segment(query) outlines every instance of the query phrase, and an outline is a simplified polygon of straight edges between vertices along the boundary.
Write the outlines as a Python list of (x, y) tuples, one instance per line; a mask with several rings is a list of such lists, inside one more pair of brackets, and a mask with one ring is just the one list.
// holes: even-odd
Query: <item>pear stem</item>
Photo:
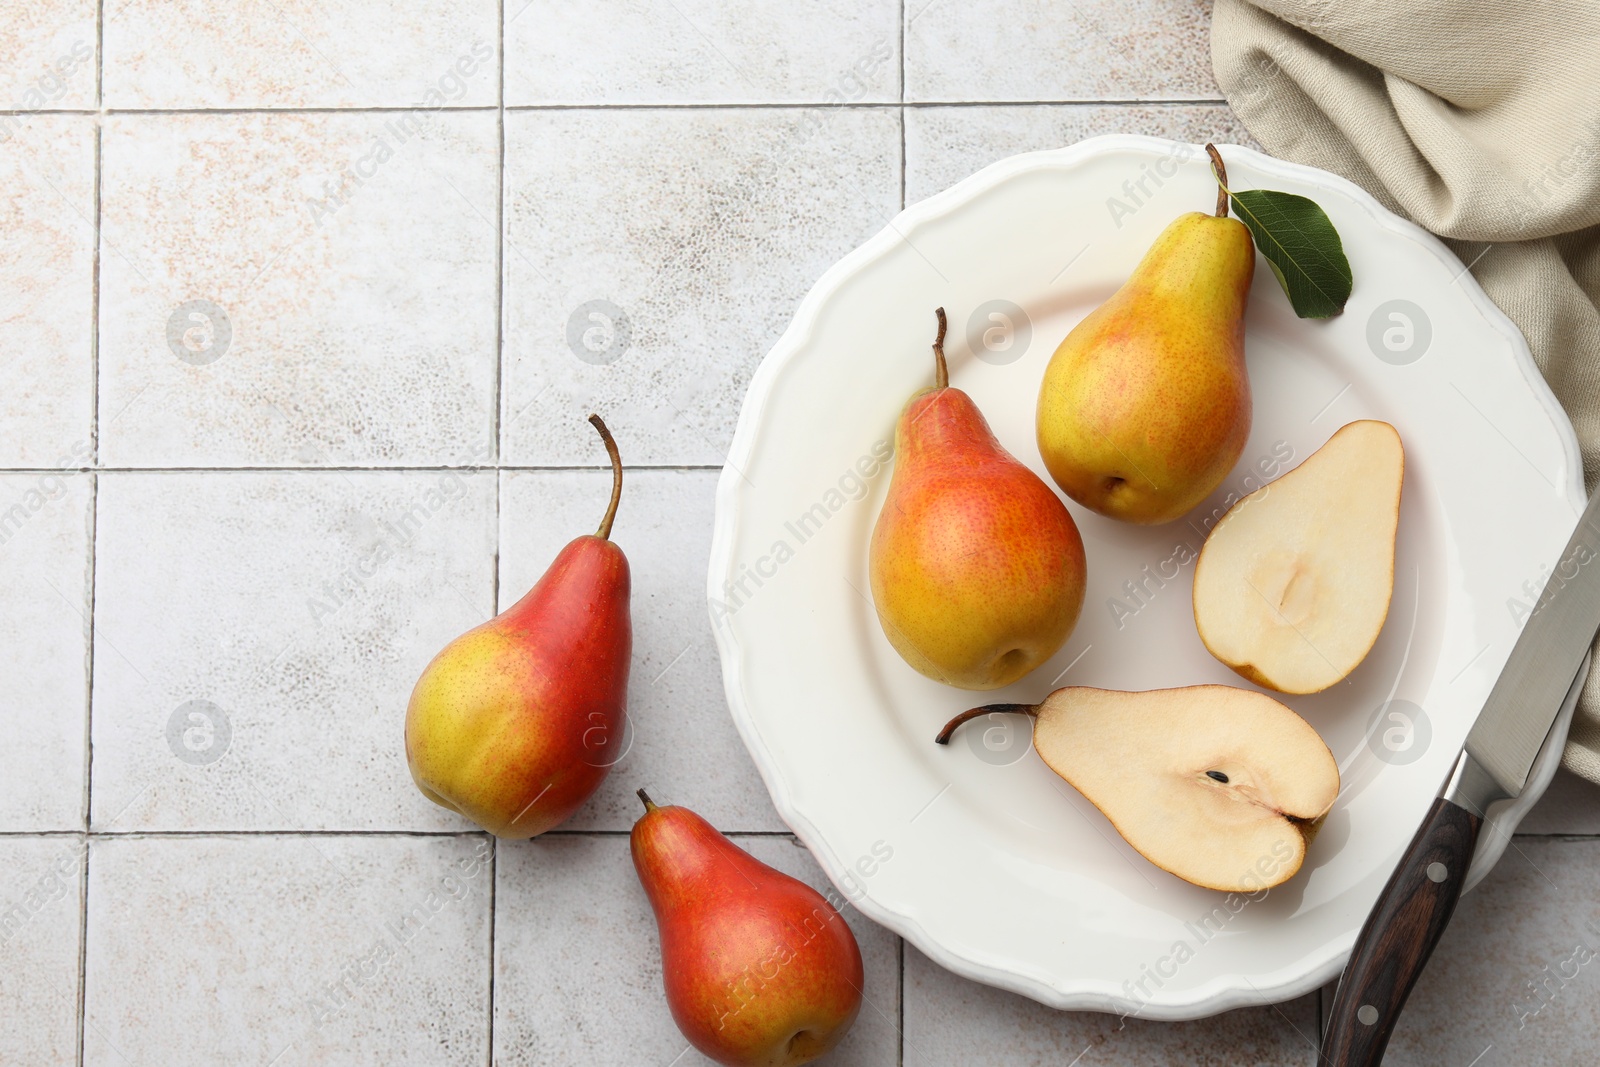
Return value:
[(949, 383), (948, 367), (943, 347), (947, 331), (947, 321), (944, 307), (938, 307), (935, 312), (938, 323), (938, 328), (936, 338), (933, 344), (936, 366), (936, 389), (946, 389)]
[(1227, 188), (1227, 178), (1225, 166), (1219, 152), (1214, 144), (1209, 143), (1204, 147), (1211, 160), (1213, 174), (1218, 183), (1218, 192), (1215, 213), (1216, 217), (1223, 218), (1228, 217), (1229, 203), (1229, 192)]
[(947, 723), (935, 738), (935, 744), (946, 745), (953, 733), (958, 727), (972, 719), (988, 714), (1005, 713), (1023, 714), (1037, 718), (1038, 706), (1015, 703), (997, 703), (973, 708), (958, 715)]
[(620, 499), (622, 485), (623, 469), (618, 448), (612, 435), (598, 414), (591, 414), (588, 420), (598, 431), (606, 447), (612, 467), (613, 475), (613, 487), (608, 507), (596, 535), (602, 539), (609, 539)]
[(638, 796), (645, 806), (647, 813), (657, 810), (658, 806), (654, 803), (643, 788), (636, 791)]

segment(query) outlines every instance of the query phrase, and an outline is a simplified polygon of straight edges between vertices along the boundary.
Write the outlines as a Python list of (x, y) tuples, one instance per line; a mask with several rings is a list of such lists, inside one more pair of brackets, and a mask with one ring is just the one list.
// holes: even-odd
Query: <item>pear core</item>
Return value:
[(1034, 748), (1045, 763), (1095, 805), (1134, 849), (1157, 866), (1193, 884), (1222, 891), (1254, 892), (1284, 883), (1301, 868), (1315, 823), (1329, 811), (1339, 792), (1339, 772), (1331, 753), (1312, 727), (1289, 708), (1265, 694), (1217, 684), (1128, 693), (1079, 686), (1057, 690), (1038, 705), (990, 705), (953, 719), (937, 739), (944, 744), (956, 727), (978, 714), (1012, 710), (1035, 716)]

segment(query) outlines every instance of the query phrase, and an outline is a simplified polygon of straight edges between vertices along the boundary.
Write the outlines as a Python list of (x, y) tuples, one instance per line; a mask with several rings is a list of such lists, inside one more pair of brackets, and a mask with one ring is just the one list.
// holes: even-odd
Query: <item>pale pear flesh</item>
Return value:
[(1300, 466), (1239, 501), (1213, 529), (1197, 561), (1193, 591), (1194, 616), (1201, 639), (1215, 657), (1247, 679), (1280, 692), (1304, 694), (1322, 691), (1346, 678), (1370, 652), (1386, 619), (1393, 589), (1395, 545), (1404, 468), (1403, 445), (1390, 424), (1365, 419), (1345, 426)]
[(1034, 748), (1045, 763), (1099, 809), (1133, 848), (1155, 865), (1193, 884), (1220, 891), (1253, 892), (1284, 883), (1303, 866), (1310, 826), (1329, 811), (1339, 792), (1339, 772), (1334, 758), (1315, 730), (1292, 710), (1263, 693), (1220, 685), (1196, 686), (1134, 693), (1075, 686), (1057, 690), (1035, 709)]

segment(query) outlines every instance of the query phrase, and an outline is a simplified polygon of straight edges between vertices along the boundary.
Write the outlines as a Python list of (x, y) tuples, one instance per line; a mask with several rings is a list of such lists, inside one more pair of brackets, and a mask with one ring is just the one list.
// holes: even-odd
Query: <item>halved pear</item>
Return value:
[(1395, 546), (1404, 464), (1403, 446), (1393, 425), (1366, 419), (1346, 425), (1298, 467), (1239, 501), (1213, 529), (1198, 558), (1193, 587), (1194, 617), (1202, 641), (1216, 658), (1250, 681), (1283, 693), (1304, 694), (1322, 691), (1347, 677), (1370, 652), (1385, 621), (1393, 589)]
[(960, 723), (995, 712), (1020, 712), (1035, 717), (1033, 746), (1045, 763), (1095, 805), (1134, 849), (1157, 866), (1193, 884), (1222, 891), (1253, 892), (1287, 882), (1301, 867), (1313, 824), (1329, 811), (1339, 792), (1339, 772), (1333, 756), (1314, 729), (1289, 708), (1265, 694), (1219, 684), (1132, 693), (1075, 686), (1054, 691), (1039, 705), (999, 704), (975, 708), (949, 722), (935, 740), (944, 745)]

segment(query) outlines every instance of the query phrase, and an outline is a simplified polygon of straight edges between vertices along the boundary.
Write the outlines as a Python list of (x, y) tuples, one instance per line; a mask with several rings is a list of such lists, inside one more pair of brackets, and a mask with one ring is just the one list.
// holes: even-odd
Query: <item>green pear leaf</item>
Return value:
[(1256, 189), (1229, 193), (1236, 216), (1246, 225), (1300, 318), (1325, 318), (1342, 312), (1352, 290), (1353, 276), (1338, 233), (1326, 213), (1314, 201), (1302, 196), (1281, 191)]

